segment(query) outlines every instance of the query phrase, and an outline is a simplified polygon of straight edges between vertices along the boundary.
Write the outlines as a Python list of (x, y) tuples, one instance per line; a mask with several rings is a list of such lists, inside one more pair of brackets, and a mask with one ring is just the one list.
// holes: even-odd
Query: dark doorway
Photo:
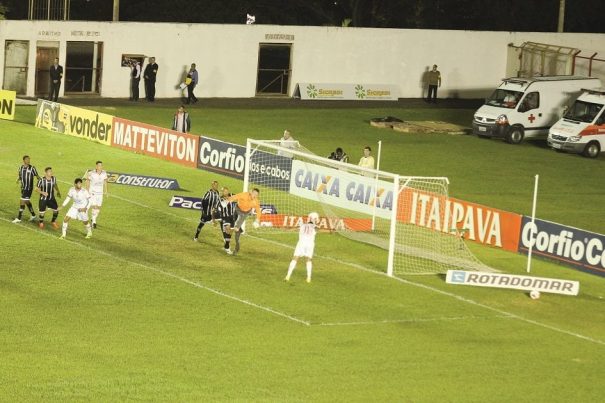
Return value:
[(291, 72), (290, 64), (291, 52), (291, 44), (260, 44), (259, 48), (256, 96), (267, 95), (283, 95), (287, 97)]
[(101, 87), (103, 42), (79, 42), (67, 41), (65, 69), (65, 93), (80, 93), (99, 94)]
[(49, 67), (53, 64), (55, 58), (59, 56), (59, 42), (43, 42), (45, 43), (38, 42), (36, 52), (36, 65), (35, 88), (35, 96), (48, 96), (50, 89)]

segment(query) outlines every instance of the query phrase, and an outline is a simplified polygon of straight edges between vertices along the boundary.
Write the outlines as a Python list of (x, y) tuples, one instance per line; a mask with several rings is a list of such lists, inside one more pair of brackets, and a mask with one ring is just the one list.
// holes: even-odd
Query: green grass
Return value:
[[(577, 297), (546, 295), (534, 302), (521, 292), (446, 285), (438, 275), (392, 279), (383, 276), (385, 252), (332, 235), (318, 234), (313, 284), (304, 284), (304, 265), (299, 264), (291, 285), (282, 282), (296, 240), (294, 234), (243, 237), (241, 256), (229, 257), (222, 252), (218, 231), (206, 226), (201, 244), (190, 242), (198, 219), (197, 213), (166, 207), (172, 192), (112, 185), (92, 240), (85, 240), (82, 224), (71, 221), (67, 241), (58, 241), (58, 232), (28, 224), (11, 224), (18, 202), (18, 186), (14, 183), (21, 156), (27, 153), (39, 169), (51, 164), (58, 179), (69, 183), (100, 158), (109, 170), (175, 178), (192, 195), (200, 195), (216, 175), (33, 128), (34, 108), (20, 107), (16, 122), (0, 122), (0, 246), (3, 255), (0, 264), (0, 401), (104, 401), (129, 400), (184, 401), (393, 401), (422, 402), (601, 401), (605, 368), (605, 316), (603, 279), (536, 259), (532, 267), (535, 275), (580, 280), (582, 293)], [(472, 110), (422, 109), (207, 109), (193, 109), (194, 132), (242, 143), (246, 137), (277, 138), (285, 126), (308, 148), (324, 155), (340, 144), (353, 158), (363, 146), (383, 139), (383, 169), (404, 174), (449, 176), (452, 196), (520, 213), (530, 212), (534, 173), (541, 176), (538, 217), (604, 233), (602, 176), (605, 172), (604, 157), (594, 160), (552, 152), (532, 143), (515, 147), (496, 141), (485, 141), (469, 136), (407, 135), (371, 128), (366, 121), (375, 116), (393, 115), (408, 120), (442, 120), (466, 124), (472, 115)], [(524, 273), (525, 257), (469, 243), (471, 250), (486, 263), (512, 273)], [(94, 108), (124, 117), (165, 126), (173, 108), (122, 107), (114, 110)], [(241, 189), (241, 182), (219, 176), (221, 184)]]

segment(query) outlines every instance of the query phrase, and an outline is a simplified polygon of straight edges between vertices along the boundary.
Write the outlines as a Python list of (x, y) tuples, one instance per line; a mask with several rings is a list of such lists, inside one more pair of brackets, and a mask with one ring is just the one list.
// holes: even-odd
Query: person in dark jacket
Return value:
[(173, 120), (172, 129), (179, 132), (188, 133), (191, 128), (191, 121), (188, 113), (182, 104), (177, 110), (174, 116)]
[(139, 60), (132, 60), (130, 65), (131, 71), (131, 96), (130, 101), (139, 101), (139, 87), (141, 72), (141, 66)]
[(59, 91), (63, 75), (63, 67), (59, 65), (59, 58), (54, 58), (54, 64), (50, 66), (49, 72), (50, 74), (50, 89), (49, 100), (56, 102), (58, 99)]
[(155, 98), (155, 85), (158, 68), (158, 66), (155, 62), (155, 58), (151, 57), (144, 71), (144, 78), (146, 95), (146, 99), (150, 102), (154, 102)]

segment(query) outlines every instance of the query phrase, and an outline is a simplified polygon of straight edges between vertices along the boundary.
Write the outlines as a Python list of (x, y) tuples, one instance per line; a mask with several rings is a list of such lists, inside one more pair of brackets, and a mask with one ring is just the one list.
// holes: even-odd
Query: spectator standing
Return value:
[(49, 72), (50, 76), (50, 89), (49, 100), (56, 102), (58, 99), (59, 91), (63, 75), (63, 67), (59, 65), (59, 58), (54, 58), (54, 64), (50, 66)]
[(173, 120), (172, 126), (172, 130), (185, 133), (189, 133), (191, 126), (191, 121), (188, 113), (183, 105), (180, 105), (175, 113)]
[[(289, 130), (284, 130), (283, 136), (280, 140), (280, 146), (284, 148), (292, 149), (296, 149), (298, 144), (298, 143), (292, 136)], [(294, 155), (286, 151), (279, 150), (277, 155), (283, 156), (288, 158), (292, 158), (293, 156)]]
[(131, 96), (130, 101), (139, 101), (139, 87), (141, 72), (141, 66), (139, 60), (132, 60), (130, 65), (131, 71)]
[[(369, 169), (374, 169), (375, 165), (375, 161), (373, 156), (371, 154), (371, 150), (370, 146), (366, 146), (363, 150), (363, 155), (360, 160), (358, 164), (361, 167)], [(365, 172), (361, 173), (365, 176), (373, 176), (370, 174)]]
[(336, 160), (344, 163), (348, 163), (349, 162), (349, 158), (347, 154), (345, 153), (341, 147), (339, 147), (327, 157), (332, 160)]
[(441, 86), (441, 77), (440, 73), (437, 69), (438, 65), (433, 65), (432, 70), (428, 72), (428, 87), (427, 102), (431, 103), (436, 103), (437, 95), (437, 88)]
[(189, 71), (187, 75), (187, 81), (186, 79), (187, 89), (188, 95), (186, 103), (188, 104), (192, 103), (196, 103), (198, 100), (194, 94), (194, 90), (197, 85), (198, 81), (198, 73), (196, 69), (196, 64), (192, 63)]
[(144, 78), (146, 95), (146, 99), (150, 102), (154, 102), (155, 98), (155, 85), (157, 73), (159, 67), (155, 61), (155, 57), (151, 57), (144, 71)]

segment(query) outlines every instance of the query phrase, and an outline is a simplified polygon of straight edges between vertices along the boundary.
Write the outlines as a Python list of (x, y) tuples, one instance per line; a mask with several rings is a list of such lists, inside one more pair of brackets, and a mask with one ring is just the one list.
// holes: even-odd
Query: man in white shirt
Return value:
[(108, 177), (107, 172), (103, 169), (103, 165), (102, 161), (97, 161), (95, 170), (88, 172), (86, 177), (87, 183), (87, 189), (91, 196), (92, 222), (93, 228), (97, 228), (97, 220), (103, 201), (103, 196), (108, 194), (107, 189), (107, 183)]
[[(375, 165), (374, 157), (371, 154), (371, 148), (367, 145), (363, 150), (363, 155), (360, 160), (358, 164), (361, 167), (370, 169), (374, 169)], [(362, 172), (362, 175), (367, 176), (372, 176), (370, 173)]]
[[(298, 147), (298, 143), (292, 136), (289, 130), (284, 130), (283, 136), (280, 140), (280, 146), (285, 148), (292, 149), (297, 149)], [(286, 151), (279, 150), (277, 155), (283, 156), (288, 158), (292, 158), (293, 156), (294, 155)]]
[(316, 227), (319, 221), (319, 216), (317, 212), (313, 212), (308, 215), (307, 223), (301, 225), (299, 232), (299, 240), (296, 246), (293, 257), (290, 263), (285, 281), (290, 281), (290, 277), (296, 266), (299, 257), (306, 257), (307, 259), (306, 265), (307, 275), (306, 282), (311, 283), (312, 267), (312, 261), (314, 250), (316, 231)]
[(75, 219), (83, 222), (87, 231), (86, 238), (91, 238), (92, 234), (91, 227), (89, 223), (88, 215), (87, 211), (91, 201), (91, 196), (87, 190), (82, 188), (82, 178), (77, 178), (74, 182), (74, 187), (70, 188), (62, 206), (63, 207), (67, 206), (72, 199), (73, 203), (64, 218), (63, 222), (61, 239), (65, 239), (69, 221)]

